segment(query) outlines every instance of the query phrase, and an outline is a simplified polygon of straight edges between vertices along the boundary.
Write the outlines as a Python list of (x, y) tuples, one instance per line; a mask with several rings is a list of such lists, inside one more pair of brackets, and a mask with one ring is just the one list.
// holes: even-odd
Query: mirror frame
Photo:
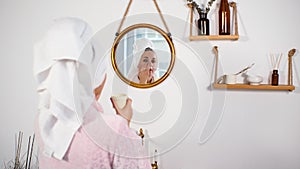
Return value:
[[(172, 40), (168, 34), (158, 27), (150, 24), (136, 24), (128, 27), (118, 34), (113, 44), (111, 51), (111, 60), (113, 68), (117, 75), (122, 81), (131, 86), (138, 88), (149, 88), (157, 85), (164, 81), (170, 74), (174, 66), (175, 62), (175, 49)], [(167, 70), (164, 75), (157, 80), (152, 83), (146, 84), (141, 84), (131, 81), (122, 75), (122, 74), (119, 70), (116, 61), (116, 50), (119, 43), (122, 39), (125, 34), (137, 28), (148, 28), (158, 32), (165, 38), (168, 44), (170, 49), (171, 57), (170, 64)]]

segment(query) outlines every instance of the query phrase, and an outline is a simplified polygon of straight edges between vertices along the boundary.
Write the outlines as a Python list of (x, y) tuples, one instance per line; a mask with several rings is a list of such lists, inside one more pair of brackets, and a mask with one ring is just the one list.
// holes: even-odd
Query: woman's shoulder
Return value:
[(128, 126), (128, 121), (126, 119), (119, 115), (115, 114), (107, 114), (103, 113), (102, 116), (107, 125), (117, 132), (122, 135), (126, 135), (126, 137), (137, 138), (138, 136), (136, 131)]

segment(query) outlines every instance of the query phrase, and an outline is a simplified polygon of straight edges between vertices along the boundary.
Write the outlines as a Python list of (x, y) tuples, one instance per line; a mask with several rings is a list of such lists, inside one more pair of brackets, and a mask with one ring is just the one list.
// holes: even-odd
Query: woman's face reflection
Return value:
[[(147, 48), (144, 53), (143, 53), (141, 57), (138, 65), (138, 69), (140, 74), (138, 75), (147, 75), (147, 81), (155, 80), (154, 79), (154, 74), (157, 69), (158, 63), (157, 57), (155, 52), (151, 49)], [(144, 72), (146, 73), (143, 73)]]

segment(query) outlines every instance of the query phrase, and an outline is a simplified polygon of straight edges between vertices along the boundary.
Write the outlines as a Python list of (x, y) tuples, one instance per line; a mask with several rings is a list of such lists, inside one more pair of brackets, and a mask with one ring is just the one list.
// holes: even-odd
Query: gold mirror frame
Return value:
[[(175, 62), (175, 50), (174, 45), (170, 36), (161, 29), (159, 27), (149, 24), (136, 24), (131, 26), (130, 26), (123, 30), (116, 38), (113, 44), (111, 51), (111, 59), (113, 68), (116, 73), (121, 80), (127, 84), (129, 84), (131, 86), (138, 88), (149, 88), (157, 85), (164, 81), (169, 75), (171, 72), (174, 66)], [(119, 71), (118, 66), (116, 62), (116, 51), (119, 43), (122, 39), (128, 32), (138, 28), (148, 28), (158, 32), (159, 33), (164, 37), (168, 44), (170, 49), (171, 58), (170, 60), (170, 64), (167, 70), (164, 74), (164, 75), (152, 83), (146, 84), (141, 84), (133, 82), (128, 79)]]

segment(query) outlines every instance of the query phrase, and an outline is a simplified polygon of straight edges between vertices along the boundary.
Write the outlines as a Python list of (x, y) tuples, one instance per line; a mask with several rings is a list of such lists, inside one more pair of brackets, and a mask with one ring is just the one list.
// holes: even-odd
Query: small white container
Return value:
[(116, 94), (118, 95), (113, 95), (112, 98), (118, 107), (118, 108), (122, 109), (126, 104), (128, 96), (125, 94)]
[(261, 85), (259, 84), (263, 81), (263, 77), (258, 75), (248, 75), (246, 80), (248, 81), (250, 85)]
[(236, 84), (237, 78), (237, 76), (233, 74), (227, 74), (229, 75), (225, 75), (224, 78), (224, 83), (227, 84)]

